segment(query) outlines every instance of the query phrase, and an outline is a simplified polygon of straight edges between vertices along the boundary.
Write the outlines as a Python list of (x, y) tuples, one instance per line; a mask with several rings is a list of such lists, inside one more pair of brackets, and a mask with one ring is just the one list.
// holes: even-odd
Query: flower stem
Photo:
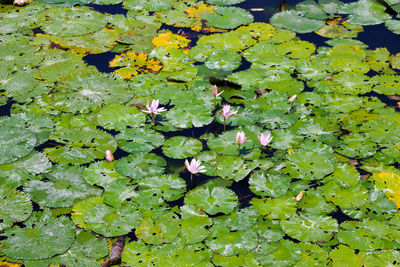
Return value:
[(240, 144), (238, 144), (238, 156), (240, 156)]
[(193, 186), (193, 174), (191, 172), (191, 186)]
[(152, 116), (151, 114), (152, 118), (152, 124), (155, 125), (155, 116), (152, 112)]
[(226, 130), (226, 118), (224, 116), (224, 133)]
[(214, 95), (214, 111), (216, 108), (216, 97)]

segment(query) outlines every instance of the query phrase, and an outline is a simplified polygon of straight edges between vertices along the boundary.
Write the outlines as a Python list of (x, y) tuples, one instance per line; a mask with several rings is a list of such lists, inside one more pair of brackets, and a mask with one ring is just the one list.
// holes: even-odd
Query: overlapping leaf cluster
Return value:
[[(338, 28), (325, 26), (316, 33), (333, 39), (320, 47), (296, 37), (295, 32), (265, 23), (252, 23), (253, 17), (245, 10), (230, 6), (242, 2), (237, 0), (181, 1), (147, 1), (129, 0), (122, 3), (129, 11), (126, 16), (103, 14), (86, 7), (62, 7), (34, 2), (23, 8), (2, 6), (0, 42), (0, 102), (3, 107), (11, 106), (10, 114), (0, 117), (0, 231), (2, 237), (0, 251), (2, 259), (31, 266), (98, 266), (109, 254), (107, 243), (112, 243), (117, 236), (128, 235), (122, 258), (122, 266), (316, 266), (352, 264), (382, 266), (399, 262), (400, 217), (397, 208), (400, 202), (399, 171), (395, 166), (400, 162), (400, 114), (380, 100), (400, 93), (399, 59), (384, 48), (369, 50), (365, 44), (353, 39), (362, 28), (344, 23)], [(101, 72), (86, 63), (84, 56), (108, 51), (118, 54), (108, 65), (119, 68), (113, 74)], [(323, 1), (308, 16), (325, 19), (336, 12), (337, 1)], [(203, 32), (195, 43), (188, 37), (160, 29), (162, 24), (188, 28)], [(206, 171), (191, 180), (183, 161), (189, 158), (200, 160)], [(168, 110), (152, 118), (142, 111), (153, 98)], [(268, 131), (273, 135), (272, 143), (265, 148), (258, 143), (257, 134)], [(366, 18), (355, 15), (361, 7), (360, 1), (346, 6), (353, 22)], [(226, 120), (226, 132), (220, 108), (228, 103), (237, 113)], [(249, 139), (242, 145), (239, 156), (235, 137), (242, 130)], [(106, 150), (115, 153), (117, 161), (104, 160)], [(211, 88), (216, 83), (223, 94), (214, 98)], [(83, 2), (51, 1), (59, 5), (72, 5)], [(247, 69), (240, 68), (243, 59), (251, 64)], [(96, 1), (98, 5), (120, 1)], [(43, 33), (34, 34), (39, 27)], [(306, 8), (305, 2), (297, 8)]]

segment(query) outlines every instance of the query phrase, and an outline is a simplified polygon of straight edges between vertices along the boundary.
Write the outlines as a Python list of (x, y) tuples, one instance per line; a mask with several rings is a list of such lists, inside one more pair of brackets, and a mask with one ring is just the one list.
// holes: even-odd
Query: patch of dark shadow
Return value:
[(252, 63), (248, 61), (243, 57), (241, 58), (242, 60), (241, 65), (234, 71), (236, 72), (243, 71), (247, 70), (251, 68)]
[(106, 73), (112, 73), (117, 68), (113, 68), (109, 67), (109, 62), (114, 59), (114, 57), (119, 54), (118, 53), (110, 52), (105, 52), (107, 53), (94, 54), (90, 54), (86, 55), (83, 59), (87, 64), (95, 66), (98, 70), (98, 71)]
[(114, 153), (113, 152), (114, 160), (117, 160), (127, 156), (131, 154), (127, 152), (123, 150), (122, 150), (119, 148), (118, 147)]
[(249, 182), (248, 184), (249, 178), (247, 177), (237, 182), (234, 182), (229, 188), (233, 191), (234, 191), (237, 196), (240, 203), (240, 208), (244, 208), (250, 206), (250, 201), (251, 201), (253, 197), (257, 197), (257, 195), (252, 192), (249, 188)]
[(172, 208), (176, 206), (181, 207), (184, 205), (184, 197), (183, 197), (179, 199), (174, 201), (167, 202), (168, 205)]
[(281, 10), (283, 10), (294, 7), (295, 4), (292, 2), (301, 2), (299, 1), (290, 1), (290, 3), (286, 3), (286, 1), (275, 1), (275, 4), (271, 4), (271, 1), (249, 0), (245, 1), (245, 2), (235, 5), (237, 7), (243, 8), (252, 14), (254, 18), (254, 22), (268, 22), (272, 15), (280, 11)]
[(35, 35), (38, 34), (45, 34), (44, 30), (43, 32), (42, 29), (39, 27), (37, 28), (32, 29), (32, 30)]
[(381, 102), (385, 103), (388, 107), (391, 107), (398, 111), (400, 110), (398, 104), (397, 104), (400, 100), (400, 96), (390, 96), (379, 94), (375, 92), (369, 92), (360, 96), (367, 97), (374, 97), (378, 98)]
[(135, 236), (135, 231), (133, 231), (129, 232), (127, 235), (126, 233), (126, 237), (128, 237), (129, 243), (132, 242), (137, 241), (138, 239), (136, 235)]
[(128, 11), (127, 9), (124, 9), (122, 4), (108, 5), (101, 5), (93, 4), (89, 4), (85, 6), (87, 6), (93, 8), (93, 10), (94, 10), (101, 13), (105, 13), (113, 15), (118, 14), (126, 15)]
[(110, 134), (114, 136), (118, 134), (119, 132), (115, 130), (112, 129), (108, 130), (110, 129), (106, 129), (100, 126), (96, 126), (97, 129), (105, 132)]
[(5, 104), (1, 106), (0, 107), (0, 116), (10, 116), (10, 114), (11, 106), (15, 103), (17, 103), (13, 100), (11, 100), (9, 99), (6, 104)]
[(161, 133), (167, 138), (170, 138), (176, 136), (184, 136), (188, 137), (197, 138), (201, 137), (202, 135), (210, 132), (215, 125), (216, 124), (218, 124), (216, 122), (212, 122), (211, 124), (201, 127), (184, 129), (176, 131), (164, 132), (158, 131)]
[(63, 146), (64, 144), (57, 142), (53, 140), (47, 140), (46, 142), (36, 147), (35, 146), (35, 150), (39, 151), (40, 152), (44, 150), (46, 148), (50, 148), (58, 146)]
[(288, 240), (293, 242), (294, 243), (300, 243), (300, 241), (291, 237), (290, 236), (286, 234), (283, 238), (284, 240)]
[(241, 85), (222, 79), (219, 79), (211, 76), (209, 80), (210, 84), (220, 86), (231, 87), (229, 88), (240, 90), (242, 88)]
[(33, 211), (40, 211), (41, 210), (40, 205), (32, 201), (32, 205)]
[[(338, 224), (341, 224), (342, 222), (349, 221), (356, 221), (356, 219), (354, 219), (347, 215), (343, 213), (339, 207), (338, 206), (337, 211), (335, 211), (328, 214), (328, 215), (337, 220)], [(356, 208), (355, 210), (357, 210)]]

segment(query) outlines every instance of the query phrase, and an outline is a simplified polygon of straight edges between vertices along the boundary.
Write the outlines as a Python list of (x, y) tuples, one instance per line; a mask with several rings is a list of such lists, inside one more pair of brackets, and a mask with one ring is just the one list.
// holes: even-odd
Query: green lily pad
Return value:
[(125, 151), (132, 153), (149, 152), (155, 148), (161, 146), (164, 142), (164, 136), (156, 131), (150, 129), (140, 128), (129, 128), (115, 136), (116, 140), (118, 143), (118, 147)]
[(332, 218), (325, 215), (303, 214), (299, 213), (294, 215), (287, 220), (283, 220), (281, 223), (282, 229), (291, 237), (299, 240), (303, 242), (327, 241), (331, 239), (333, 233), (338, 232), (338, 224), (336, 220)]
[(285, 42), (276, 47), (276, 52), (281, 55), (284, 55), (290, 58), (296, 58), (294, 59), (302, 58), (306, 58), (310, 56), (315, 50), (315, 45), (309, 42), (300, 40), (298, 41), (294, 40), (290, 40), (290, 41)]
[(166, 165), (166, 161), (163, 158), (151, 153), (138, 153), (136, 154), (131, 154), (128, 156), (118, 160), (115, 164), (116, 170), (123, 175), (131, 177), (135, 179), (141, 179), (146, 177), (150, 177), (164, 173), (164, 166)]
[(274, 199), (270, 198), (253, 198), (250, 203), (255, 207), (260, 215), (264, 216), (268, 219), (281, 219), (281, 220), (289, 218), (296, 210), (297, 203), (294, 197), (285, 195), (285, 196), (278, 198)]
[(164, 200), (169, 201), (173, 201), (181, 198), (186, 190), (186, 182), (182, 179), (176, 176), (166, 175), (161, 175), (163, 176), (151, 177), (145, 178), (139, 181), (139, 190), (148, 191), (152, 193), (153, 195), (157, 195), (161, 196)]
[(350, 23), (362, 25), (372, 25), (379, 24), (391, 18), (391, 16), (385, 12), (386, 8), (384, 5), (378, 2), (370, 0), (361, 0), (356, 2), (345, 4), (342, 6), (340, 11), (346, 14), (350, 14), (348, 21)]
[(25, 227), (13, 227), (5, 230), (3, 236), (8, 237), (1, 242), (4, 244), (3, 251), (8, 257), (16, 259), (31, 260), (44, 259), (49, 258), (55, 255), (63, 253), (70, 248), (75, 238), (75, 229), (71, 220), (64, 216), (56, 217), (51, 214), (50, 210), (47, 209), (42, 212), (36, 212), (24, 223)]
[(373, 83), (373, 90), (378, 93), (380, 94), (389, 95), (395, 95), (399, 94), (400, 88), (400, 79), (398, 75), (381, 75), (377, 76), (374, 76), (371, 80), (372, 85)]
[(218, 224), (228, 228), (231, 231), (245, 231), (251, 228), (255, 225), (260, 216), (259, 215), (257, 211), (254, 207), (250, 206), (250, 207), (243, 208), (235, 210), (235, 211), (228, 215), (220, 216), (213, 219), (214, 226)]
[(83, 169), (77, 166), (57, 165), (51, 172), (46, 174), (45, 176), (48, 181), (31, 180), (24, 185), (24, 189), (30, 196), (33, 201), (47, 207), (59, 208), (62, 207), (71, 207), (76, 200), (80, 200), (101, 195), (102, 191), (95, 187), (89, 185), (84, 181), (83, 174)]
[(292, 266), (296, 264), (300, 260), (302, 256), (302, 251), (299, 244), (288, 240), (281, 240), (278, 244), (278, 248), (273, 251), (269, 254), (265, 255), (261, 254), (257, 254), (256, 257), (260, 263), (266, 266)]
[(171, 123), (174, 127), (181, 128), (202, 127), (211, 123), (213, 119), (211, 112), (208, 108), (202, 105), (194, 105), (190, 106), (185, 106), (185, 111), (180, 108), (173, 108), (166, 113), (166, 117), (169, 123)]
[(72, 266), (78, 263), (80, 267), (81, 266), (93, 267), (98, 266), (98, 260), (103, 257), (107, 256), (108, 252), (107, 241), (104, 239), (100, 239), (93, 234), (82, 230), (77, 230), (76, 238), (70, 249), (63, 254), (57, 256), (52, 259), (53, 263), (63, 264), (67, 266)]
[(211, 215), (214, 215), (221, 212), (227, 214), (233, 211), (233, 210), (238, 204), (238, 199), (234, 192), (226, 188), (216, 186), (212, 188), (203, 187), (199, 187), (193, 190), (189, 191), (185, 197), (185, 205), (195, 205), (202, 208), (205, 212)]
[[(218, 136), (217, 138), (208, 140), (207, 142), (207, 146), (212, 150), (218, 153), (226, 155), (238, 155), (238, 145), (236, 142), (236, 131), (228, 131)], [(245, 142), (245, 143), (241, 145), (240, 150), (241, 148), (241, 153), (249, 151), (253, 146), (253, 143), (251, 139), (250, 139)]]
[(228, 50), (220, 50), (222, 51), (213, 52), (210, 54), (205, 62), (205, 66), (210, 69), (214, 70), (231, 71), (235, 70), (236, 69), (240, 66), (241, 62), (241, 56), (235, 52)]
[(315, 31), (321, 28), (325, 24), (324, 21), (312, 19), (305, 17), (303, 12), (291, 10), (287, 11), (276, 13), (272, 16), (270, 20), (271, 24), (277, 27), (281, 27), (295, 31), (299, 33), (307, 33)]
[(204, 240), (210, 233), (208, 227), (212, 225), (212, 221), (198, 206), (194, 205), (185, 205), (181, 207), (181, 220), (180, 222), (181, 226), (181, 230), (180, 235), (182, 239), (186, 241), (187, 244), (192, 244), (200, 242)]
[(73, 208), (72, 210), (71, 217), (75, 224), (80, 227), (86, 230), (87, 230), (86, 224), (84, 218), (84, 217), (89, 210), (93, 208), (97, 205), (103, 203), (103, 197), (93, 197), (95, 198), (90, 198), (76, 203)]
[(104, 105), (115, 103), (123, 104), (129, 101), (132, 97), (128, 85), (121, 79), (109, 74), (93, 74), (89, 75), (74, 75), (73, 78), (67, 79), (60, 83), (52, 93), (42, 97), (40, 104), (49, 108), (72, 113), (87, 113), (99, 110)]
[(50, 137), (50, 139), (62, 144), (54, 147), (45, 148), (44, 151), (51, 160), (55, 162), (64, 163), (82, 164), (90, 162), (97, 158), (101, 159), (105, 157), (105, 151), (108, 150), (115, 151), (117, 145), (115, 139), (109, 134), (95, 128), (87, 127), (59, 127)]
[(285, 195), (290, 185), (291, 180), (289, 176), (283, 174), (275, 171), (270, 172), (260, 171), (254, 171), (249, 180), (250, 190), (254, 193), (260, 196), (269, 196), (274, 198), (278, 198)]
[(340, 186), (333, 182), (332, 182), (320, 187), (326, 200), (332, 202), (336, 205), (342, 208), (348, 208), (353, 209), (359, 207), (363, 205), (367, 202), (368, 198), (368, 192), (365, 188), (360, 185), (354, 186), (349, 188), (343, 189)]
[(335, 206), (332, 204), (327, 202), (320, 191), (313, 189), (306, 191), (302, 199), (299, 201), (298, 206), (300, 209), (308, 213), (312, 214), (321, 215), (330, 213), (335, 210)]
[(0, 180), (2, 185), (8, 185), (17, 187), (25, 183), (28, 178), (29, 180), (31, 174), (35, 175), (48, 172), (51, 169), (52, 165), (48, 158), (42, 153), (36, 151), (32, 151), (31, 153), (24, 157), (10, 163), (2, 164), (0, 166)]
[(32, 206), (31, 202), (29, 198), (26, 194), (22, 193), (19, 191), (14, 191), (4, 186), (0, 188), (0, 208), (1, 206), (0, 213), (0, 230), (2, 231), (5, 229), (10, 227), (13, 223), (25, 221), (31, 214), (32, 210)]
[(32, 131), (26, 128), (12, 127), (2, 126), (4, 127), (0, 127), (0, 151), (3, 156), (2, 156), (0, 160), (0, 164), (12, 162), (16, 160), (29, 154), (33, 150), (37, 143), (37, 135)]
[(235, 5), (243, 2), (246, 0), (206, 0), (207, 3), (215, 5), (223, 6), (230, 5)]
[(226, 227), (220, 226), (222, 227), (218, 227), (218, 231), (215, 231), (205, 242), (208, 247), (213, 251), (223, 256), (231, 256), (241, 254), (246, 254), (257, 246), (258, 242), (257, 238), (257, 234), (252, 230), (231, 232)]
[(106, 237), (111, 237), (123, 235), (128, 233), (134, 228), (138, 226), (142, 220), (142, 215), (135, 204), (128, 202), (126, 202), (117, 209), (106, 205), (102, 203), (96, 205), (85, 212), (84, 217), (84, 221), (87, 228)]
[(333, 266), (337, 267), (343, 265), (358, 266), (362, 264), (362, 259), (356, 254), (354, 250), (345, 245), (340, 244), (337, 248), (333, 249), (330, 254), (330, 257), (335, 264)]
[(180, 231), (179, 219), (172, 213), (164, 213), (164, 214), (156, 218), (145, 217), (139, 226), (136, 228), (135, 233), (138, 238), (144, 241), (149, 244), (160, 245), (165, 243), (169, 243), (176, 239)]
[(205, 22), (206, 20), (206, 25), (210, 27), (214, 27), (224, 29), (233, 29), (237, 27), (242, 25), (246, 25), (253, 22), (253, 16), (247, 11), (243, 9), (236, 7), (218, 7), (214, 9), (214, 13), (208, 15), (204, 17)]
[(183, 265), (192, 266), (209, 266), (213, 265), (209, 261), (213, 253), (209, 250), (207, 248), (203, 243), (197, 243), (180, 248), (170, 253), (167, 257), (163, 257), (161, 261), (160, 265), (165, 266), (185, 266)]
[(105, 15), (94, 11), (87, 7), (71, 8), (58, 8), (54, 7), (48, 11), (41, 14), (38, 19), (41, 25), (41, 29), (45, 32), (53, 35), (64, 36), (78, 36), (88, 34), (102, 29), (106, 24)]
[(146, 115), (141, 111), (140, 111), (135, 107), (131, 107), (118, 104), (112, 104), (107, 106), (106, 106), (99, 112), (97, 116), (97, 120), (101, 126), (107, 129), (112, 130), (121, 131), (125, 130), (127, 126), (132, 127), (139, 127), (143, 126), (146, 120)]
[(200, 141), (193, 138), (190, 138), (182, 136), (175, 136), (165, 141), (163, 146), (162, 148), (165, 155), (171, 158), (182, 159), (195, 156), (195, 155), (201, 151), (203, 147), (201, 142)]
[(169, 0), (148, 0), (150, 1), (144, 0), (124, 0), (123, 3), (125, 8), (129, 10), (137, 10), (156, 11), (168, 10), (172, 8), (171, 2), (173, 1)]
[(220, 158), (217, 162), (216, 166), (217, 175), (225, 179), (229, 179), (233, 180), (237, 182), (243, 179), (254, 169), (259, 165), (255, 162), (247, 161), (246, 163), (242, 158), (235, 156), (225, 156)]
[(157, 255), (157, 251), (152, 250), (152, 245), (147, 245), (143, 241), (140, 240), (127, 243), (124, 248), (121, 255), (121, 259), (122, 263), (131, 266), (140, 266), (142, 267), (154, 265), (159, 263), (161, 258)]
[(298, 152), (294, 152), (288, 155), (286, 163), (287, 165), (284, 171), (294, 177), (307, 180), (321, 179), (335, 170), (333, 166), (334, 160), (330, 157), (318, 154), (319, 153), (309, 151), (305, 152), (300, 151)]

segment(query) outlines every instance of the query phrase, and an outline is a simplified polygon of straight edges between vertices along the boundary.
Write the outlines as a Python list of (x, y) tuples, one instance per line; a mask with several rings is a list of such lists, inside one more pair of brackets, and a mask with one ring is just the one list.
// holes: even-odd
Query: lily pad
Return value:
[(23, 228), (16, 226), (5, 230), (3, 235), (7, 239), (2, 240), (4, 253), (10, 258), (28, 260), (46, 259), (58, 254), (61, 254), (70, 248), (75, 238), (75, 229), (71, 220), (64, 216), (56, 217), (51, 214), (50, 210), (46, 209), (42, 212), (36, 212), (24, 223), (25, 227)]
[(291, 217), (287, 220), (281, 222), (282, 229), (290, 236), (303, 242), (329, 241), (334, 233), (338, 231), (338, 224), (336, 220), (330, 217), (324, 215), (302, 214), (296, 214)]
[(185, 197), (185, 205), (195, 205), (203, 209), (207, 214), (214, 215), (221, 212), (227, 214), (233, 211), (233, 210), (238, 204), (238, 199), (236, 195), (230, 190), (226, 188), (216, 186), (212, 188), (204, 187), (199, 187), (189, 192)]
[(190, 138), (182, 136), (175, 136), (165, 141), (165, 142), (162, 148), (165, 155), (171, 158), (180, 159), (182, 159), (195, 156), (195, 155), (201, 151), (203, 147), (201, 142), (200, 141), (193, 138)]
[(88, 185), (84, 180), (82, 173), (83, 169), (77, 166), (57, 165), (51, 172), (46, 174), (45, 176), (48, 181), (31, 180), (24, 185), (24, 189), (31, 197), (35, 202), (47, 207), (59, 208), (62, 207), (71, 207), (76, 200), (80, 200), (101, 195), (102, 191), (95, 187)]
[(7, 163), (14, 161), (29, 154), (33, 150), (37, 143), (37, 135), (32, 131), (26, 128), (12, 127), (2, 126), (4, 127), (0, 127), (0, 151), (3, 156), (2, 156), (0, 160), (0, 164)]
[(297, 203), (294, 197), (286, 195), (279, 198), (274, 199), (270, 198), (262, 198), (258, 199), (256, 198), (252, 199), (250, 203), (257, 209), (258, 213), (268, 219), (281, 219), (281, 220), (289, 218), (296, 211), (296, 207)]
[(115, 164), (116, 170), (123, 175), (131, 177), (135, 179), (140, 179), (157, 175), (164, 173), (164, 166), (166, 165), (166, 161), (163, 158), (151, 153), (138, 153), (136, 154), (131, 154), (128, 156), (118, 160)]
[(305, 17), (303, 12), (292, 10), (288, 10), (290, 11), (285, 11), (276, 13), (271, 17), (270, 21), (272, 25), (288, 29), (295, 31), (299, 33), (307, 33), (315, 31), (321, 28), (325, 24), (324, 21), (312, 19)]
[[(236, 142), (236, 132), (234, 131), (228, 131), (218, 136), (217, 138), (208, 140), (207, 142), (207, 146), (212, 150), (218, 153), (226, 155), (237, 155), (238, 153), (238, 146)], [(246, 152), (250, 150), (253, 146), (253, 142), (249, 139), (242, 145), (241, 146), (241, 151)]]
[(198, 206), (194, 205), (185, 205), (181, 207), (181, 220), (180, 222), (181, 226), (181, 230), (180, 235), (182, 239), (186, 241), (187, 244), (192, 244), (203, 241), (210, 233), (208, 227), (212, 225), (212, 221), (207, 214), (202, 211)]
[(243, 9), (236, 7), (218, 7), (214, 9), (215, 13), (207, 15), (203, 18), (206, 20), (206, 25), (212, 27), (224, 29), (233, 29), (239, 26), (248, 24), (253, 22), (253, 16), (247, 11)]
[(228, 50), (223, 50), (221, 51), (213, 52), (210, 54), (205, 62), (205, 66), (210, 69), (214, 70), (231, 71), (235, 70), (236, 69), (240, 66), (241, 62), (241, 57), (238, 53)]
[(265, 171), (254, 171), (249, 180), (250, 190), (254, 193), (260, 196), (269, 196), (274, 198), (278, 198), (286, 194), (289, 187), (291, 181), (290, 177), (281, 173), (274, 171), (266, 173)]
[(101, 126), (105, 128), (105, 129), (121, 131), (125, 130), (127, 126), (132, 127), (140, 127), (144, 125), (146, 118), (144, 112), (140, 111), (135, 107), (131, 107), (118, 104), (113, 104), (106, 106), (99, 112), (97, 116), (97, 120)]
[(116, 139), (118, 143), (118, 147), (125, 151), (132, 153), (145, 152), (149, 152), (155, 148), (161, 146), (164, 142), (164, 136), (156, 131), (150, 129), (140, 128), (129, 128), (124, 131), (116, 135)]
[(0, 230), (2, 231), (5, 229), (10, 227), (13, 223), (25, 221), (31, 214), (32, 210), (32, 206), (31, 202), (29, 198), (26, 194), (22, 193), (19, 191), (15, 191), (11, 189), (6, 189), (8, 187), (4, 186), (0, 188), (0, 208), (1, 206), (0, 213)]
[(145, 178), (139, 181), (139, 190), (148, 191), (153, 194), (161, 196), (164, 200), (169, 201), (173, 201), (178, 199), (182, 197), (186, 189), (186, 182), (182, 179), (176, 176), (166, 175), (161, 175), (163, 176)]

